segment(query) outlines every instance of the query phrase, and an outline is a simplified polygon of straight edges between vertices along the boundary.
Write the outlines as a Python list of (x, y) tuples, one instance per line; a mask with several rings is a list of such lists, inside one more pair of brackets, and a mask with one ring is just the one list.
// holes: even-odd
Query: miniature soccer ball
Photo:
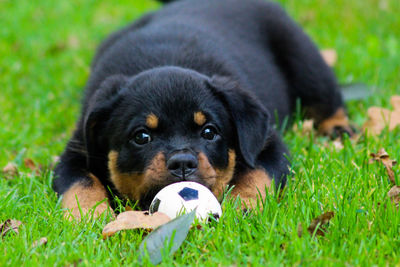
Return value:
[(196, 217), (201, 220), (205, 221), (210, 215), (217, 219), (222, 215), (221, 207), (217, 199), (209, 189), (198, 183), (185, 181), (183, 182), (175, 183), (167, 186), (157, 193), (152, 202), (149, 209), (150, 214), (157, 212), (161, 212), (166, 214), (172, 219), (183, 213), (187, 213), (190, 212), (196, 208)]

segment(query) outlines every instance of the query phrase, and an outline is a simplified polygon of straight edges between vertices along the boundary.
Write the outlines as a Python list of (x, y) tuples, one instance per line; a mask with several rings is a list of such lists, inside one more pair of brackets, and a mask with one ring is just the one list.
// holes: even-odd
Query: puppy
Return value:
[(264, 197), (271, 185), (281, 189), (285, 184), (288, 171), (287, 149), (274, 129), (275, 118), (281, 121), (293, 112), (298, 99), (309, 117), (313, 118), (322, 133), (331, 134), (335, 131), (351, 132), (334, 75), (321, 57), (317, 48), (304, 33), (277, 4), (260, 0), (181, 0), (167, 5), (161, 10), (146, 15), (133, 24), (111, 35), (99, 48), (92, 64), (80, 119), (55, 171), (54, 190), (63, 197), (62, 206), (72, 211), (72, 215), (79, 218), (79, 207), (84, 213), (96, 205), (96, 216), (106, 210), (110, 202), (97, 202), (116, 196), (138, 202), (140, 208), (147, 209), (154, 195), (164, 186), (181, 181), (194, 181), (206, 186), (220, 199), (226, 186), (233, 186), (232, 195), (239, 196), (248, 207), (260, 196)]

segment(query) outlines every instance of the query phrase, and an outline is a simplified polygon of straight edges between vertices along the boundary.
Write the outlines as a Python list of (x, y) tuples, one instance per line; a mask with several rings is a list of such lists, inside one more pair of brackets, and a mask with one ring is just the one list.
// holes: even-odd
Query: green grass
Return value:
[[(0, 240), (0, 266), (39, 265), (112, 265), (137, 263), (137, 251), (144, 232), (125, 231), (103, 241), (101, 235), (102, 228), (107, 222), (107, 217), (91, 222), (76, 223), (63, 220), (60, 204), (51, 188), (52, 172), (48, 171), (38, 176), (29, 172), (21, 163), (25, 157), (47, 166), (55, 155), (59, 155), (70, 136), (79, 113), (82, 89), (88, 76), (90, 61), (98, 44), (106, 35), (147, 11), (158, 8), (158, 3), (151, 1), (79, 1), (58, 1), (42, 0), (39, 5), (32, 1), (1, 0), (0, 5), (0, 89), (0, 167), (14, 160), (20, 169), (20, 177), (8, 181), (0, 176), (0, 222), (12, 217), (23, 222), (18, 235), (9, 234)], [(177, 265), (276, 265), (341, 266), (400, 265), (400, 211), (393, 208), (385, 195), (390, 188), (384, 168), (377, 164), (368, 164), (369, 154), (384, 146), (392, 157), (400, 159), (399, 131), (385, 132), (379, 137), (364, 137), (357, 143), (346, 140), (344, 150), (337, 151), (325, 138), (304, 135), (289, 130), (284, 137), (291, 151), (294, 175), (280, 203), (274, 195), (266, 196), (264, 212), (256, 211), (244, 217), (234, 209), (229, 209), (234, 203), (224, 203), (224, 215), (219, 222), (204, 226), (202, 230), (192, 230), (184, 244), (173, 257), (164, 261), (164, 266)], [(360, 126), (365, 120), (367, 107), (374, 105), (390, 107), (389, 99), (392, 94), (400, 94), (400, 2), (396, 0), (281, 0), (282, 4), (313, 38), (321, 48), (335, 48), (340, 56), (335, 70), (341, 83), (361, 81), (370, 85), (373, 94), (365, 100), (348, 102), (351, 119)], [(309, 235), (297, 236), (298, 224), (308, 225), (313, 218), (329, 210), (336, 212), (325, 237), (313, 238)], [(42, 237), (48, 237), (48, 245), (32, 248), (32, 242)], [(400, 172), (398, 166), (394, 172), (399, 183)]]

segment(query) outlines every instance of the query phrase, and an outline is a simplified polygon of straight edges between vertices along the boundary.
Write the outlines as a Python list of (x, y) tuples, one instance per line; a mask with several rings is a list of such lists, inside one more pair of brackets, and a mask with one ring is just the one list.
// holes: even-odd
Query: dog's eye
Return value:
[(212, 140), (215, 139), (216, 135), (217, 135), (217, 131), (214, 127), (210, 126), (205, 127), (202, 131), (201, 136), (206, 139), (208, 140)]
[(151, 135), (146, 131), (145, 130), (141, 130), (137, 132), (136, 132), (134, 136), (132, 141), (139, 145), (143, 145), (148, 143), (152, 141)]

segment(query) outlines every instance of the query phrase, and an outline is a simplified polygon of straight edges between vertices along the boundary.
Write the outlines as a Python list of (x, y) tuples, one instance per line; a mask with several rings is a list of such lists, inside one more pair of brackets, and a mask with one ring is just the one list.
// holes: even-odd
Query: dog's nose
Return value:
[(198, 166), (198, 161), (196, 157), (196, 156), (191, 153), (183, 152), (185, 153), (177, 153), (172, 155), (167, 161), (167, 167), (171, 174), (184, 180), (196, 171)]

